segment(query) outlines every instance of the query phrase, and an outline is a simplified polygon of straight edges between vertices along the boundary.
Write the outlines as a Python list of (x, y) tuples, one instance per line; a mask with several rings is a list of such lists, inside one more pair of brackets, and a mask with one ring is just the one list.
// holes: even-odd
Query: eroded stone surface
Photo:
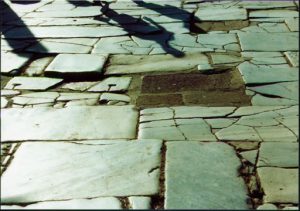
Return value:
[(5, 89), (9, 89), (26, 90), (45, 90), (54, 86), (58, 84), (63, 81), (62, 79), (58, 79), (42, 77), (15, 77), (9, 81), (5, 87)]
[(216, 7), (202, 7), (196, 12), (195, 16), (201, 20), (202, 21), (207, 21), (234, 20), (245, 20), (247, 17), (247, 12), (246, 10), (241, 8), (233, 7), (228, 8), (220, 7), (214, 6)]
[(132, 77), (110, 77), (105, 79), (89, 89), (88, 91), (93, 92), (103, 92), (110, 91), (108, 92), (119, 91), (124, 91), (128, 90)]
[[(195, 142), (191, 143), (185, 142), (175, 142), (171, 143), (167, 143), (166, 171), (166, 182), (165, 209), (216, 209), (220, 208), (227, 209), (247, 209), (246, 199), (247, 197), (247, 193), (246, 188), (242, 180), (238, 175), (237, 169), (240, 165), (240, 160), (236, 157), (235, 152), (231, 147), (223, 143), (203, 143)], [(229, 190), (232, 194), (226, 194)], [(189, 161), (193, 159), (193, 163)]]
[[(146, 141), (120, 142), (116, 144), (100, 145), (92, 145), (83, 143), (59, 143), (55, 142), (43, 143), (24, 143), (18, 150), (12, 163), (2, 176), (1, 195), (2, 199), (2, 203), (10, 203), (31, 202), (49, 200), (65, 200), (73, 198), (90, 198), (102, 196), (113, 196), (146, 195), (157, 194), (158, 190), (160, 157), (160, 150), (162, 142), (158, 140)], [(61, 159), (56, 159), (59, 153)]]
[(135, 197), (133, 196), (128, 198), (132, 209), (151, 209), (150, 202), (151, 204), (151, 198), (147, 197), (141, 197), (139, 196)]
[[(61, 109), (47, 108), (20, 109), (16, 108), (3, 110), (1, 114), (3, 124), (1, 128), (2, 141), (45, 140), (70, 140), (95, 139), (134, 138), (135, 134), (137, 117), (137, 112), (133, 110), (133, 106), (97, 106), (95, 107), (91, 106), (83, 107), (70, 107)], [(17, 129), (18, 133), (14, 133)], [(90, 127), (86, 127), (87, 124)]]
[[(12, 71), (13, 70), (17, 70), (24, 66), (30, 59), (32, 56), (32, 54), (23, 54), (25, 53), (18, 54), (7, 52), (1, 52), (1, 72), (4, 73), (8, 73)], [(12, 62), (13, 61), (15, 62)]]

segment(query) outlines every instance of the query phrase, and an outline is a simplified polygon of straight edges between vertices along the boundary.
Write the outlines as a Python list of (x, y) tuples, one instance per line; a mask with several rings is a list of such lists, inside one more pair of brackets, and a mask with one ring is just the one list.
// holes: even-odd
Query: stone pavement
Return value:
[(242, 209), (298, 210), (299, 164), (298, 160), (299, 78), (299, 5), (298, 1), (207, 1), (199, 0), (145, 1), (111, 0), (104, 2), (63, 0), (21, 1), (1, 1), (2, 28), (1, 43), (1, 209)]

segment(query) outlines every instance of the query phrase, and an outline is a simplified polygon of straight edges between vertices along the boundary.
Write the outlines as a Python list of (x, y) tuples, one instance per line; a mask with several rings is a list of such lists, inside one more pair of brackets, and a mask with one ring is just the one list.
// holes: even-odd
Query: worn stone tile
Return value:
[(259, 84), (264, 83), (279, 82), (294, 81), (298, 81), (299, 75), (298, 71), (296, 71), (296, 68), (286, 67), (266, 67), (258, 66), (251, 64), (248, 62), (244, 62), (238, 66), (238, 68), (246, 84)]
[(127, 91), (131, 82), (132, 78), (133, 77), (110, 77), (108, 78), (107, 78), (88, 89), (89, 92), (112, 92), (116, 91), (121, 92)]
[(257, 166), (260, 167), (298, 167), (299, 163), (298, 159), (299, 155), (299, 144), (297, 143), (291, 143), (265, 142), (267, 143), (262, 143), (260, 147), (260, 151), (258, 159), (258, 163)]
[(85, 91), (94, 85), (98, 83), (99, 82), (91, 82), (87, 81), (89, 82), (73, 82), (64, 84), (61, 88), (63, 89), (67, 89), (77, 91)]
[[(240, 161), (236, 156), (235, 151), (229, 146), (223, 143), (204, 143), (194, 142), (190, 143), (186, 142), (167, 142), (166, 167), (165, 171), (166, 177), (165, 209), (247, 209), (246, 199), (247, 197), (247, 191), (242, 179), (238, 175), (237, 169), (240, 165)], [(227, 194), (229, 190), (232, 194)], [(193, 163), (189, 161), (193, 159)], [(216, 203), (216, 198), (218, 199)]]
[(234, 118), (215, 118), (213, 119), (205, 119), (206, 123), (207, 121), (209, 125), (210, 124), (213, 129), (216, 129), (228, 127), (235, 123), (238, 120)]
[(298, 13), (297, 11), (287, 10), (258, 10), (254, 11), (250, 11), (249, 16), (250, 18), (257, 17), (262, 18), (260, 17), (267, 18), (265, 17), (271, 18), (282, 17), (287, 18), (285, 17), (290, 18), (299, 17)]
[(93, 99), (99, 99), (100, 95), (101, 94), (93, 93), (60, 93), (59, 98), (58, 96), (57, 101), (65, 101), (76, 100)]
[[(132, 106), (77, 106), (60, 109), (50, 108), (18, 109), (20, 108), (8, 109), (4, 109), (1, 114), (2, 125), (1, 129), (2, 141), (45, 140), (70, 140), (93, 139), (114, 139), (118, 138), (131, 139), (135, 137), (137, 117), (137, 113)], [(85, 125), (89, 125), (89, 127), (85, 127)], [(116, 129), (115, 125), (119, 125)], [(18, 133), (14, 132), (18, 129)]]
[(100, 103), (104, 102), (117, 101), (126, 102), (130, 102), (130, 97), (124, 94), (107, 93), (102, 93), (100, 99)]
[(33, 61), (29, 66), (29, 67), (26, 68), (25, 73), (26, 75), (31, 76), (37, 76), (42, 75), (42, 74), (44, 70), (47, 66), (53, 59), (55, 57), (44, 57)]
[(289, 19), (285, 19), (285, 22), (288, 27), (292, 32), (299, 31), (299, 18), (295, 18), (291, 19), (293, 18), (287, 18)]
[(97, 38), (65, 38), (63, 39), (43, 39), (43, 41), (51, 42), (62, 43), (67, 43), (80, 45), (89, 46), (94, 46), (99, 39)]
[(234, 7), (225, 8), (221, 6), (218, 7), (216, 6), (212, 7), (200, 7), (195, 14), (195, 17), (199, 18), (202, 21), (214, 21), (233, 20), (243, 20), (247, 19), (247, 12), (246, 10), (242, 8)]
[(14, 104), (21, 105), (27, 105), (44, 104), (48, 104), (52, 105), (55, 101), (56, 97), (57, 99), (59, 95), (59, 93), (55, 92), (35, 92), (33, 93), (23, 94), (12, 98)]
[[(4, 73), (8, 73), (14, 70), (17, 70), (24, 66), (25, 64), (29, 62), (29, 61), (32, 57), (32, 54), (21, 53), (19, 54), (9, 52), (5, 52), (1, 51), (1, 72)], [(10, 61), (15, 61), (13, 62)]]
[(288, 128), (298, 137), (299, 131), (299, 125), (298, 118), (300, 117), (296, 116), (286, 116), (282, 117), (277, 117), (276, 120)]
[(19, 95), (21, 92), (17, 90), (8, 90), (2, 89), (0, 92), (1, 96), (5, 97), (9, 97), (17, 95)]
[(103, 70), (103, 68), (107, 58), (107, 55), (98, 55), (92, 54), (94, 55), (76, 54), (59, 54), (59, 55), (55, 57), (55, 58), (46, 69), (45, 71), (46, 73), (71, 74), (100, 74)]
[(274, 98), (266, 97), (262, 95), (258, 94), (257, 93), (254, 97), (253, 95), (251, 102), (253, 106), (266, 106), (271, 105), (275, 106), (286, 105), (297, 105), (299, 104), (298, 100), (295, 100), (283, 98)]
[(264, 191), (265, 196), (264, 197), (264, 203), (298, 203), (298, 194), (299, 196), (298, 187), (298, 179), (299, 173), (298, 169), (288, 169), (269, 167), (262, 167), (257, 170), (261, 185)]
[(223, 117), (231, 113), (235, 110), (235, 107), (216, 107), (188, 106), (190, 107), (184, 106), (180, 106), (176, 107), (171, 107), (175, 112), (175, 118), (196, 118), (215, 117)]
[(219, 34), (202, 34), (198, 35), (197, 40), (197, 42), (207, 47), (214, 46), (219, 47), (217, 48), (222, 48), (222, 46), (227, 45), (233, 43), (237, 43), (237, 39), (235, 34), (217, 33)]
[(256, 208), (256, 210), (278, 210), (278, 209), (274, 204), (266, 203), (262, 205), (261, 205)]
[(283, 83), (278, 83), (274, 84), (266, 85), (251, 87), (249, 87), (247, 88), (258, 93), (269, 95), (276, 96), (280, 97), (294, 100), (298, 100), (299, 98), (299, 86), (298, 82), (281, 82)]
[(272, 1), (272, 3), (264, 1), (242, 1), (238, 4), (247, 9), (268, 9), (279, 8), (292, 7), (296, 6), (290, 1)]
[(240, 153), (241, 156), (248, 161), (254, 165), (256, 164), (256, 160), (258, 152), (258, 150), (252, 150), (248, 151), (244, 151)]
[(239, 125), (252, 126), (271, 126), (278, 125), (278, 121), (274, 119), (277, 117), (279, 117), (279, 114), (273, 111), (266, 111), (266, 112), (255, 114), (248, 116), (243, 116), (235, 123)]
[(150, 202), (151, 204), (151, 198), (149, 197), (133, 196), (129, 197), (128, 198), (129, 202), (131, 207), (131, 209), (151, 209)]
[(205, 55), (198, 53), (192, 54), (186, 54), (184, 57), (180, 58), (173, 57), (172, 55), (162, 55), (140, 56), (134, 56), (136, 55), (128, 56), (121, 55), (119, 56), (113, 56), (110, 62), (111, 65), (107, 67), (105, 74), (109, 75), (114, 74), (127, 74), (131, 73), (152, 72), (163, 72), (178, 71), (187, 70), (195, 68), (200, 64), (209, 64), (208, 59)]
[(47, 27), (35, 26), (30, 28), (31, 33), (28, 33), (26, 27), (19, 27), (9, 30), (5, 33), (6, 38), (18, 38), (16, 39), (25, 38), (32, 38), (33, 36), (36, 38), (50, 38), (48, 37), (55, 38), (95, 38), (126, 35), (129, 33), (123, 29), (119, 27), (102, 27), (80, 26), (55, 26)]
[(9, 101), (4, 97), (1, 97), (1, 108), (3, 108), (7, 107)]
[[(108, 145), (96, 144), (74, 143), (68, 142), (60, 143), (54, 142), (26, 143), (22, 144), (14, 156), (13, 162), (2, 176), (2, 184), (1, 188), (2, 198), (2, 203), (12, 203), (31, 202), (51, 200), (64, 200), (72, 198), (91, 198), (105, 196), (151, 195), (158, 193), (159, 185), (160, 150), (162, 143), (160, 140), (148, 140), (144, 141), (122, 141)], [(58, 154), (61, 159), (56, 159)], [(26, 165), (26, 169), (21, 167)]]
[(73, 100), (68, 102), (64, 105), (65, 107), (76, 106), (93, 106), (98, 104), (98, 99), (83, 99), (81, 100)]
[(259, 27), (266, 31), (271, 33), (278, 32), (290, 32), (290, 31), (286, 24), (282, 23), (262, 23), (258, 24)]
[(258, 134), (252, 127), (240, 125), (232, 125), (232, 126), (222, 129), (215, 133), (215, 134), (219, 140), (226, 141), (239, 141), (243, 140), (248, 141), (261, 141), (261, 139)]
[(296, 106), (284, 106), (286, 107), (279, 110), (274, 111), (276, 112), (283, 116), (299, 116), (299, 109), (298, 105), (294, 105)]
[(278, 125), (276, 126), (260, 127), (256, 127), (255, 129), (263, 141), (278, 142), (295, 142), (297, 141), (297, 137), (288, 129), (285, 127), (281, 125)]
[(126, 42), (127, 41), (131, 41), (130, 37), (126, 36), (121, 36), (119, 37), (113, 37), (101, 38), (94, 46), (92, 53), (100, 53), (119, 54), (129, 54), (130, 52), (130, 51), (122, 47), (122, 43)]
[(9, 81), (5, 87), (5, 89), (9, 89), (28, 90), (45, 90), (54, 86), (58, 84), (64, 80), (60, 79), (50, 78), (42, 77), (14, 77)]
[(210, 53), (213, 64), (221, 64), (240, 63), (244, 61), (242, 57), (237, 56), (233, 55), (225, 54), (216, 53), (212, 53), (211, 55)]
[(252, 64), (256, 64), (258, 65), (262, 64), (264, 65), (281, 64), (285, 64), (287, 63), (286, 60), (280, 52), (241, 52), (242, 56), (246, 59), (250, 59)]
[(229, 117), (235, 117), (251, 115), (260, 113), (268, 111), (274, 111), (280, 109), (286, 108), (288, 106), (243, 106), (245, 107), (240, 107), (235, 110), (233, 114), (230, 114)]
[(239, 32), (238, 35), (240, 41), (241, 47), (243, 51), (289, 51), (298, 50), (299, 37), (297, 32), (283, 33), (251, 33)]
[(152, 121), (156, 120), (171, 119), (172, 119), (174, 115), (172, 109), (165, 107), (161, 107), (163, 108), (154, 108), (144, 109), (140, 111), (140, 122)]
[(36, 44), (29, 47), (24, 50), (28, 52), (41, 53), (89, 53), (92, 48), (88, 46), (81, 45), (69, 43), (51, 42), (42, 40)]
[(289, 62), (290, 62), (292, 66), (297, 67), (299, 66), (299, 52), (284, 52), (284, 54), (287, 58)]

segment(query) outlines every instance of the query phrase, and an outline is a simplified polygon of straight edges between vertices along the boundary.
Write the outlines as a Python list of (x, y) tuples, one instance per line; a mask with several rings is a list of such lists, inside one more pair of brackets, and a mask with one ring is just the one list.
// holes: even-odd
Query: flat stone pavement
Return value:
[(298, 210), (299, 146), (299, 96), (299, 5), (298, 1), (212, 1), (192, 0), (148, 1), (111, 0), (107, 1), (76, 0), (10, 1), (1, 1), (2, 28), (1, 43), (1, 209), (243, 209)]

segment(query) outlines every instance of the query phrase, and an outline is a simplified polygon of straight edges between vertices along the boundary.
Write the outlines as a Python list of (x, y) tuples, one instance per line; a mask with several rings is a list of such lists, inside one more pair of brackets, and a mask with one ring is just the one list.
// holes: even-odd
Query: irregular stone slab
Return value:
[(248, 89), (259, 93), (264, 94), (281, 97), (294, 100), (298, 100), (299, 98), (299, 86), (298, 82), (282, 82), (284, 83), (279, 83), (267, 85), (251, 87), (248, 87)]
[(152, 72), (159, 71), (163, 72), (187, 70), (195, 68), (200, 64), (209, 64), (208, 59), (205, 55), (198, 53), (193, 54), (186, 54), (184, 57), (180, 58), (173, 57), (172, 55), (162, 55), (140, 56), (129, 56), (127, 55), (113, 56), (110, 62), (111, 65), (107, 67), (105, 74), (109, 75), (114, 74), (127, 74), (131, 73)]
[(296, 116), (286, 116), (284, 117), (280, 117), (276, 118), (276, 120), (288, 128), (298, 137), (299, 131), (299, 125), (298, 118), (300, 117)]
[(76, 45), (92, 46), (90, 47), (94, 46), (94, 44), (100, 39), (96, 38), (65, 38), (63, 39), (43, 39), (43, 41), (52, 42), (61, 43), (78, 44)]
[(127, 102), (127, 103), (130, 102), (130, 97), (124, 94), (120, 94), (108, 93), (103, 93), (100, 98), (100, 103), (104, 102), (108, 102), (109, 103), (110, 101)]
[(24, 66), (30, 60), (32, 56), (32, 54), (23, 54), (25, 53), (18, 54), (7, 52), (1, 52), (1, 73), (8, 73), (14, 70), (17, 70)]
[(58, 201), (40, 202), (33, 204), (28, 205), (24, 207), (23, 206), (11, 205), (5, 205), (1, 206), (1, 209), (122, 209), (121, 203), (120, 202), (117, 198), (113, 197), (100, 197), (102, 198), (84, 199), (75, 199), (64, 201)]
[(111, 37), (101, 38), (95, 45), (92, 51), (92, 53), (100, 53), (119, 54), (128, 54), (131, 52), (122, 46), (122, 44), (128, 41), (131, 41), (131, 38), (128, 36), (122, 36), (118, 37)]
[(213, 129), (223, 128), (228, 127), (237, 121), (237, 119), (225, 118), (216, 118), (212, 119), (206, 119), (205, 121), (209, 123), (207, 124), (210, 124)]
[[(166, 178), (165, 209), (247, 209), (246, 199), (247, 197), (247, 192), (243, 180), (238, 175), (237, 169), (240, 165), (240, 161), (236, 156), (235, 151), (229, 146), (223, 143), (175, 142), (171, 143), (167, 142), (166, 163), (166, 170), (165, 168)], [(229, 190), (232, 194), (227, 194)], [(189, 161), (193, 159), (193, 163)], [(215, 199), (219, 201), (216, 203)]]
[(248, 161), (254, 165), (256, 164), (256, 157), (257, 159), (258, 150), (252, 150), (248, 151), (245, 151), (240, 153), (241, 156)]
[(42, 74), (44, 70), (47, 66), (53, 59), (55, 57), (44, 57), (34, 60), (26, 69), (25, 74), (29, 76), (37, 76), (42, 75)]
[(128, 197), (130, 205), (131, 205), (131, 209), (151, 209), (150, 202), (151, 204), (151, 198), (149, 197), (137, 197), (131, 196), (133, 197)]
[(5, 96), (9, 97), (17, 95), (19, 95), (21, 92), (17, 90), (8, 90), (2, 89), (0, 92), (1, 96)]
[(273, 111), (268, 111), (266, 112), (265, 112), (248, 116), (242, 116), (236, 123), (236, 124), (248, 126), (269, 126), (278, 125), (278, 121), (274, 119), (277, 117), (279, 117), (279, 114)]
[(288, 58), (289, 62), (293, 65), (291, 66), (298, 67), (299, 65), (299, 52), (284, 52), (284, 55)]
[(297, 51), (298, 49), (299, 38), (298, 33), (294, 32), (286, 33), (249, 33), (239, 32), (238, 35), (240, 41), (241, 47), (243, 51), (289, 51), (289, 50), (293, 51), (293, 50)]
[[(1, 188), (2, 198), (2, 203), (11, 203), (32, 202), (50, 200), (65, 200), (75, 198), (91, 198), (105, 196), (151, 195), (158, 193), (159, 185), (160, 150), (162, 143), (160, 140), (149, 140), (145, 141), (122, 141), (108, 145), (97, 144), (73, 143), (68, 142), (60, 143), (55, 142), (23, 143), (14, 155), (14, 159), (10, 166), (2, 176), (2, 184)], [(58, 154), (60, 159), (56, 159)], [(22, 168), (25, 164), (27, 168)]]
[(264, 106), (271, 105), (275, 106), (284, 105), (298, 105), (299, 103), (299, 101), (297, 100), (288, 99), (284, 98), (274, 98), (266, 97), (262, 95), (258, 94), (256, 94), (256, 95), (252, 97), (251, 102), (253, 106)]
[(279, 110), (274, 111), (276, 112), (283, 116), (299, 116), (299, 109), (298, 105), (294, 106), (284, 106), (286, 107)]
[(263, 112), (276, 110), (285, 108), (288, 106), (243, 106), (245, 107), (240, 107), (235, 110), (233, 114), (230, 114), (229, 117), (235, 117), (251, 115), (261, 113)]
[(105, 37), (125, 35), (129, 33), (122, 28), (116, 27), (101, 27), (79, 26), (60, 26), (44, 27), (36, 26), (34, 27), (30, 27), (30, 34), (26, 28), (27, 27), (20, 27), (14, 28), (6, 32), (5, 35), (6, 38), (17, 38), (15, 39), (24, 38), (66, 38), (90, 38), (88, 37), (94, 38)]
[(85, 91), (89, 88), (98, 83), (96, 82), (74, 82), (70, 83), (67, 83), (65, 84), (60, 88), (64, 89), (68, 89), (76, 91)]
[(290, 31), (286, 24), (282, 23), (262, 23), (257, 25), (259, 26), (259, 27), (266, 31), (271, 33), (278, 32), (290, 32)]
[(281, 210), (299, 210), (299, 207), (295, 206), (288, 206), (286, 207), (285, 207)]
[(256, 65), (263, 64), (283, 64), (287, 63), (286, 60), (281, 53), (277, 52), (241, 52), (242, 56), (247, 58), (250, 59), (252, 64), (258, 64)]
[(298, 159), (299, 151), (299, 144), (297, 143), (284, 143), (270, 142), (268, 143), (262, 143), (260, 147), (260, 151), (258, 159), (258, 163), (257, 166), (260, 167), (298, 167), (299, 163)]
[(261, 205), (256, 208), (256, 210), (278, 210), (278, 208), (273, 204), (266, 203), (266, 204)]
[(72, 10), (63, 10), (51, 11), (35, 12), (26, 14), (24, 17), (31, 18), (42, 18), (46, 17), (57, 18), (79, 17), (88, 17), (101, 15), (102, 13), (99, 8), (98, 6), (92, 6), (88, 7), (78, 7)]
[(277, 82), (294, 81), (298, 81), (299, 77), (299, 73), (296, 69), (296, 68), (283, 67), (279, 68), (271, 67), (265, 67), (253, 65), (248, 62), (244, 62), (238, 66), (238, 68), (246, 84), (252, 84)]
[(168, 120), (156, 121), (147, 123), (143, 123), (139, 125), (139, 132), (138, 137), (141, 139), (161, 139), (169, 141), (187, 140), (194, 141), (216, 141), (216, 138), (211, 132), (210, 126), (202, 119), (198, 118), (196, 119), (180, 119)]
[(62, 79), (58, 79), (42, 77), (14, 77), (9, 81), (5, 87), (5, 89), (9, 89), (28, 90), (45, 90), (54, 86), (58, 84), (63, 81)]
[(249, 16), (250, 17), (262, 17), (266, 18), (266, 17), (270, 18), (283, 17), (288, 18), (299, 17), (298, 13), (297, 11), (287, 10), (258, 10), (254, 11), (250, 11)]
[(70, 101), (65, 104), (65, 107), (74, 106), (93, 106), (98, 104), (98, 99), (84, 99), (82, 100), (74, 100)]
[(99, 99), (100, 95), (101, 94), (93, 93), (60, 93), (60, 95), (57, 99), (57, 101), (66, 101), (75, 100), (92, 99)]
[(132, 77), (109, 77), (100, 82), (96, 85), (92, 87), (87, 91), (91, 92), (108, 92), (119, 91), (123, 92), (128, 90)]
[(98, 55), (92, 54), (94, 55), (86, 54), (59, 54), (59, 55), (55, 57), (55, 58), (46, 69), (45, 72), (46, 73), (71, 74), (100, 74), (102, 71), (107, 58), (107, 55)]
[(196, 13), (195, 12), (195, 17), (199, 18), (202, 21), (214, 21), (233, 20), (243, 20), (247, 19), (247, 12), (246, 10), (242, 8), (234, 7), (225, 8), (221, 6), (220, 7), (214, 6), (212, 7), (200, 7)]
[(8, 104), (8, 100), (4, 97), (1, 97), (1, 108), (5, 108)]
[(285, 127), (281, 125), (277, 125), (279, 126), (260, 127), (256, 127), (255, 129), (263, 141), (268, 141), (275, 142), (279, 141), (282, 142), (295, 142), (297, 141), (297, 137), (288, 129)]
[(80, 45), (68, 43), (51, 42), (42, 40), (42, 41), (25, 49), (25, 51), (29, 52), (46, 53), (89, 53), (92, 47)]
[(290, 18), (289, 19), (285, 19), (285, 22), (290, 30), (290, 31), (295, 32), (295, 31), (299, 31), (299, 18), (293, 18), (295, 19)]
[(237, 39), (235, 34), (231, 34), (222, 33), (218, 34), (202, 34), (198, 35), (197, 40), (197, 42), (202, 44), (203, 45), (208, 47), (214, 45), (220, 48), (221, 47), (222, 49), (222, 46), (232, 43), (237, 43)]
[(231, 113), (235, 110), (235, 107), (212, 107), (192, 106), (188, 106), (190, 107), (184, 106), (179, 106), (177, 107), (171, 107), (175, 112), (175, 118), (195, 118), (204, 117), (202, 118), (209, 117), (223, 117)]
[(262, 167), (257, 170), (261, 185), (264, 191), (265, 196), (264, 197), (264, 203), (298, 203), (298, 194), (299, 196), (298, 187), (298, 179), (299, 173), (298, 169), (288, 169), (269, 167)]
[(224, 54), (216, 53), (212, 53), (211, 55), (210, 53), (212, 60), (213, 64), (225, 64), (236, 63), (240, 63), (244, 61), (245, 60), (241, 57), (233, 55)]
[(33, 93), (23, 94), (12, 98), (14, 104), (23, 105), (27, 105), (44, 104), (53, 104), (58, 96), (59, 98), (59, 93), (55, 92), (35, 92)]
[(242, 1), (238, 4), (247, 9), (266, 9), (279, 8), (292, 7), (296, 6), (290, 1), (272, 1), (270, 5), (270, 2), (260, 1)]
[(232, 125), (232, 126), (222, 129), (215, 133), (215, 134), (219, 140), (226, 141), (239, 141), (243, 140), (252, 141), (261, 141), (261, 139), (257, 133), (252, 127), (239, 125)]
[[(132, 106), (90, 106), (84, 107), (72, 107), (60, 109), (48, 108), (20, 109), (16, 108), (12, 109), (4, 109), (1, 114), (3, 127), (1, 127), (2, 141), (45, 140), (71, 140), (94, 139), (113, 139), (118, 138), (131, 139), (135, 137), (137, 113)], [(89, 127), (85, 127), (85, 125), (89, 125)], [(18, 129), (18, 133), (14, 132)], [(114, 126), (118, 125), (117, 128)]]

